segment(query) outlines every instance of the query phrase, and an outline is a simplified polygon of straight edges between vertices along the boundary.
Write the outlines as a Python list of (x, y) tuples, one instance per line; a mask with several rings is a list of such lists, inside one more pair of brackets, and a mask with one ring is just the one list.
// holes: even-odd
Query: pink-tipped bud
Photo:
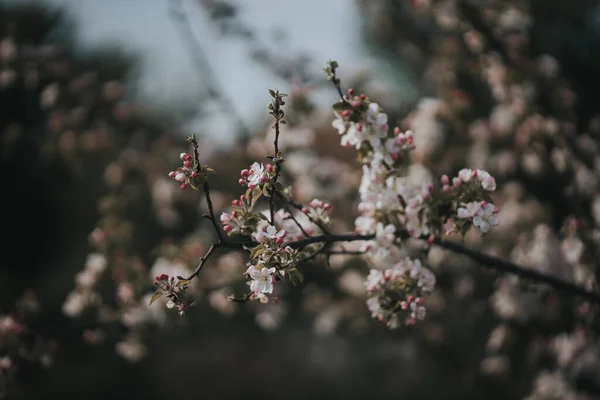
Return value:
[(233, 211), (232, 210), (231, 215), (233, 218), (237, 218), (238, 214), (238, 213), (237, 211)]
[(478, 173), (477, 175), (477, 170), (472, 170), (472, 177), (477, 177)]
[(401, 309), (406, 310), (408, 307), (408, 303), (405, 301), (403, 301), (400, 303)]
[(232, 227), (228, 225), (224, 225), (223, 228), (223, 230), (227, 233), (231, 232), (232, 231)]
[(266, 167), (265, 166), (267, 172), (270, 173), (273, 171), (273, 165), (269, 164), (267, 164)]
[(355, 89), (349, 88), (348, 90), (348, 94), (351, 96), (353, 96), (355, 91), (353, 90)]
[(455, 176), (452, 180), (454, 186), (460, 186), (462, 184), (462, 180), (460, 178), (456, 177)]
[(393, 132), (395, 136), (397, 136), (401, 134), (401, 132), (400, 128), (396, 127), (395, 127)]
[(265, 176), (262, 176), (260, 180), (261, 183), (263, 183), (267, 181), (269, 179)]
[(359, 100), (355, 100), (352, 102), (352, 106), (355, 108), (356, 108), (360, 107), (361, 103), (361, 101)]
[(170, 171), (168, 176), (171, 178), (174, 178), (176, 176), (176, 172), (172, 171)]
[(427, 199), (431, 198), (431, 196), (430, 192), (426, 192), (422, 194), (423, 199), (427, 200)]
[(499, 211), (499, 207), (495, 206), (493, 212), (494, 213), (498, 213)]
[(243, 178), (247, 178), (250, 174), (249, 170), (248, 169), (244, 169), (241, 171), (241, 175)]
[(350, 114), (350, 111), (348, 110), (344, 110), (343, 112), (342, 110), (341, 116), (344, 118), (348, 118)]
[(407, 297), (407, 301), (410, 303), (412, 303), (414, 300), (414, 296), (410, 295)]
[(193, 179), (196, 179), (198, 175), (196, 171), (192, 171), (191, 176)]
[(246, 182), (246, 180), (242, 178), (243, 179), (239, 179), (238, 183), (241, 185), (244, 185)]
[(426, 189), (429, 193), (430, 192), (434, 189), (434, 185), (431, 183), (430, 183), (426, 185)]
[(360, 97), (361, 100), (364, 100), (366, 98), (365, 94), (361, 94)]
[(308, 208), (304, 207), (300, 210), (304, 213), (308, 213), (309, 212)]
[(184, 161), (183, 165), (184, 165), (185, 168), (190, 168), (191, 166), (191, 162), (189, 161)]
[(422, 305), (424, 302), (424, 298), (422, 297), (417, 297), (416, 300), (416, 304), (418, 305)]
[(429, 236), (427, 240), (428, 243), (431, 244), (434, 242), (435, 238), (433, 234)]
[(282, 243), (283, 242), (283, 238), (279, 237), (281, 238), (277, 238), (276, 241), (276, 242), (278, 245)]
[(416, 324), (416, 319), (412, 316), (407, 319), (407, 325), (411, 326)]
[(330, 210), (332, 207), (330, 203), (325, 203), (323, 206), (324, 209), (326, 210)]
[(186, 153), (181, 153), (180, 156), (181, 161), (187, 161), (190, 156)]
[(181, 186), (180, 186), (182, 190), (186, 188), (186, 184), (184, 183), (185, 184), (181, 184)]
[(483, 208), (486, 207), (487, 203), (485, 200), (483, 200), (480, 202), (480, 206)]
[(443, 189), (442, 187), (443, 192), (449, 192), (450, 190), (450, 186), (448, 185), (443, 185)]
[(363, 128), (362, 124), (358, 124), (356, 125), (356, 129), (358, 132), (362, 132)]
[(443, 185), (448, 185), (449, 183), (449, 179), (447, 175), (443, 175), (440, 180)]
[(245, 202), (247, 199), (246, 195), (241, 195), (240, 197), (240, 201), (243, 202)]

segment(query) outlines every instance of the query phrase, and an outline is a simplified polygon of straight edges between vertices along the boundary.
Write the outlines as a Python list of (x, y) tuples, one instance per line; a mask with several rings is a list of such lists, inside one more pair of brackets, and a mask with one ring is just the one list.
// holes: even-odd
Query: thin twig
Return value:
[(275, 132), (275, 137), (273, 142), (275, 155), (271, 157), (268, 157), (272, 159), (275, 174), (271, 182), (269, 203), (270, 211), (270, 224), (274, 225), (275, 204), (275, 200), (274, 196), (276, 192), (278, 192), (275, 186), (279, 177), (281, 169), (281, 164), (283, 160), (279, 151), (279, 144), (278, 144), (280, 132), (280, 121), (284, 124), (283, 118), (284, 114), (280, 107), (285, 104), (283, 100), (284, 95), (279, 93), (279, 91), (269, 91), (273, 98), (273, 100), (270, 105), (270, 112), (273, 116), (275, 120), (274, 128)]
[(211, 256), (218, 247), (222, 247), (220, 243), (213, 243), (210, 247), (206, 254), (202, 257), (199, 264), (194, 271), (187, 279), (187, 280), (191, 280), (199, 276), (203, 269), (206, 263)]
[[(203, 184), (203, 189), (207, 203), (209, 214), (204, 216), (210, 220), (217, 236), (217, 243), (223, 243), (223, 238), (222, 233), (217, 223), (210, 194), (210, 188), (207, 178)], [(199, 159), (198, 146), (197, 141), (193, 135), (188, 138), (188, 141), (192, 144), (194, 153), (194, 159), (196, 163), (196, 171), (200, 176), (202, 172)]]
[(301, 231), (304, 236), (306, 237), (310, 237), (311, 235), (306, 232), (304, 228), (300, 223), (293, 215), (288, 206), (286, 204), (285, 209), (286, 211), (289, 215), (289, 219), (291, 219), (298, 227)]
[(330, 233), (328, 227), (319, 221), (311, 217), (308, 213), (304, 211), (304, 206), (300, 204), (293, 201), (292, 199), (280, 192), (275, 192), (281, 200), (288, 204), (292, 207), (300, 211), (305, 215), (306, 215), (309, 220), (316, 225), (326, 234)]

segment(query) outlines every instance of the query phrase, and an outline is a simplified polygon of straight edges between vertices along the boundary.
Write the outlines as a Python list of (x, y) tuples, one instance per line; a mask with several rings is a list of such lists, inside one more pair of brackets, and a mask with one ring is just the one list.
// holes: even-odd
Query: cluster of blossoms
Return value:
[(102, 276), (107, 266), (107, 261), (104, 255), (99, 253), (91, 253), (88, 256), (83, 270), (77, 273), (75, 279), (76, 285), (76, 289), (70, 292), (63, 306), (63, 311), (67, 316), (72, 317), (78, 316), (85, 310), (88, 305), (98, 303), (100, 300), (99, 295), (96, 291), (96, 286), (99, 280)]
[(239, 185), (247, 185), (251, 189), (258, 187), (265, 183), (269, 181), (275, 176), (275, 172), (274, 168), (272, 164), (267, 164), (265, 167), (262, 163), (254, 162), (249, 168), (241, 171), (241, 177), (239, 180)]
[(406, 258), (389, 269), (383, 270), (371, 269), (365, 284), (369, 296), (367, 304), (372, 316), (384, 323), (392, 329), (397, 328), (400, 324), (413, 325), (418, 320), (424, 319), (426, 312), (424, 305), (424, 296), (429, 294), (433, 291), (435, 284), (435, 276), (431, 271), (424, 267), (418, 259)]
[(259, 244), (251, 251), (249, 267), (245, 273), (251, 279), (249, 283), (251, 292), (249, 300), (258, 300), (264, 303), (269, 301), (268, 295), (273, 294), (274, 284), (276, 280), (290, 280), (293, 284), (303, 279), (302, 275), (295, 267), (300, 259), (300, 253), (287, 244), (287, 232), (282, 229), (278, 230), (274, 225), (268, 225), (267, 227), (256, 232), (253, 237)]
[(181, 153), (180, 158), (183, 163), (183, 166), (178, 168), (174, 171), (169, 172), (168, 176), (181, 184), (181, 189), (184, 189), (188, 186), (195, 188), (206, 179), (208, 175), (214, 172), (210, 167), (204, 165), (200, 166), (197, 160), (192, 156), (186, 153)]
[[(485, 193), (496, 189), (495, 179), (487, 171), (463, 169), (452, 181), (445, 175), (440, 179), (441, 185), (437, 187), (432, 183), (429, 170), (410, 159), (410, 152), (415, 149), (414, 138), (420, 132), (402, 131), (397, 127), (390, 131), (388, 124), (388, 117), (377, 103), (372, 102), (363, 94), (357, 96), (350, 88), (340, 103), (335, 104), (336, 119), (331, 123), (341, 136), (341, 146), (353, 146), (358, 152), (358, 157), (363, 166), (363, 174), (359, 190), (360, 198), (359, 211), (361, 215), (355, 221), (355, 231), (364, 235), (375, 235), (374, 239), (363, 242), (361, 250), (368, 253), (371, 264), (380, 270), (398, 262), (401, 252), (397, 249), (401, 243), (399, 237), (405, 232), (412, 237), (433, 239), (437, 235), (455, 230), (465, 233), (469, 226), (466, 222), (473, 222), (483, 233), (499, 223), (495, 213), (499, 212)], [(386, 312), (372, 313), (375, 317), (386, 320), (390, 325), (397, 325), (389, 318), (396, 318), (394, 312), (389, 312), (390, 291), (396, 292), (391, 298), (404, 300), (403, 306), (415, 310), (421, 306), (416, 299), (421, 297), (405, 291), (411, 288), (403, 283), (386, 286), (385, 292), (387, 297), (383, 298)], [(330, 80), (339, 88), (339, 81), (334, 74), (338, 64), (331, 61), (326, 71)], [(408, 321), (413, 324), (417, 317), (424, 315), (424, 308), (409, 315)], [(373, 311), (380, 303), (377, 296), (369, 298), (369, 305)], [(391, 269), (388, 276), (398, 276)], [(423, 270), (419, 263), (415, 271)], [(404, 268), (398, 269), (403, 273), (408, 269)], [(407, 301), (410, 295), (414, 302)], [(435, 279), (429, 281), (433, 287)], [(423, 294), (432, 291), (426, 289)]]
[(181, 188), (184, 189), (190, 184), (190, 181), (194, 181), (198, 176), (197, 172), (195, 169), (195, 164), (194, 160), (192, 156), (186, 153), (181, 153), (180, 158), (183, 163), (183, 167), (179, 167), (174, 171), (169, 172), (169, 176), (181, 184)]
[(254, 203), (250, 197), (243, 194), (240, 199), (236, 199), (231, 202), (232, 208), (231, 213), (222, 212), (220, 219), (224, 231), (229, 234), (248, 234), (253, 231), (256, 224), (260, 221), (260, 217), (257, 213), (253, 212)]
[(329, 215), (331, 208), (331, 204), (318, 199), (314, 199), (309, 203), (309, 207), (303, 207), (302, 212), (307, 215), (308, 218), (318, 224), (322, 224), (329, 225), (331, 222)]
[(186, 290), (190, 283), (190, 280), (180, 278), (176, 278), (165, 274), (157, 275), (154, 281), (154, 284), (159, 290), (155, 292), (150, 301), (150, 304), (164, 295), (169, 299), (166, 305), (169, 309), (176, 307), (180, 316), (184, 315), (187, 308), (195, 305), (195, 302), (188, 299), (187, 297)]

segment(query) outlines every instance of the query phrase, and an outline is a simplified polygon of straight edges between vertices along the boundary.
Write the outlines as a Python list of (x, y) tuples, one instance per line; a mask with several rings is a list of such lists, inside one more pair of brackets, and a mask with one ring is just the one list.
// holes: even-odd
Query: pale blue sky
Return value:
[[(146, 62), (141, 87), (144, 93), (162, 99), (177, 98), (178, 93), (187, 91), (201, 80), (185, 47), (181, 41), (169, 15), (168, 0), (45, 0), (51, 3), (66, 5), (77, 18), (81, 43), (92, 45), (101, 42), (117, 42), (141, 52)], [(276, 28), (282, 29), (288, 34), (289, 52), (306, 51), (322, 67), (328, 59), (336, 59), (344, 66), (366, 66), (365, 57), (361, 56), (360, 31), (355, 25), (359, 23), (358, 11), (354, 0), (238, 0), (235, 4), (239, 5), (240, 17), (262, 37), (268, 41)], [(218, 80), (248, 125), (256, 126), (261, 122), (262, 114), (269, 99), (267, 92), (268, 88), (288, 89), (288, 83), (277, 78), (248, 58), (248, 52), (243, 42), (231, 39), (219, 39), (219, 34), (194, 0), (183, 0), (184, 6), (213, 69), (217, 72)], [(232, 124), (231, 118), (220, 114), (209, 120), (203, 119), (201, 124), (195, 123), (189, 129), (206, 132), (219, 140), (226, 140)]]

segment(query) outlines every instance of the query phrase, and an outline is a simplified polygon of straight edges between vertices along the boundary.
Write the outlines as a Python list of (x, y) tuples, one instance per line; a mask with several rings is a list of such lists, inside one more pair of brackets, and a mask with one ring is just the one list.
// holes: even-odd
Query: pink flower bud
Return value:
[(433, 234), (429, 236), (427, 240), (429, 244), (432, 244), (434, 242), (435, 238)]
[(494, 213), (498, 213), (499, 212), (499, 208), (496, 206), (495, 205), (493, 212)]
[(362, 132), (363, 128), (362, 124), (358, 124), (356, 125), (356, 129), (358, 132)]
[(184, 165), (185, 168), (190, 168), (191, 166), (191, 162), (189, 161), (184, 161), (183, 165)]
[(241, 171), (241, 175), (243, 178), (247, 178), (250, 174), (249, 170), (248, 169), (244, 169)]
[(341, 116), (344, 118), (348, 118), (350, 114), (350, 111), (348, 110), (344, 110), (343, 112), (342, 110)]
[(196, 171), (192, 171), (191, 176), (193, 179), (196, 179), (198, 175)]
[(434, 185), (431, 183), (430, 183), (426, 185), (426, 189), (429, 193), (430, 192), (434, 189)]
[(416, 304), (418, 305), (422, 305), (424, 302), (424, 298), (422, 297), (417, 297), (416, 300)]
[(350, 88), (348, 90), (348, 94), (351, 96), (355, 95), (354, 94), (354, 89)]
[(240, 200), (241, 202), (245, 202), (247, 199), (246, 195), (241, 195)]
[(244, 185), (246, 182), (246, 180), (242, 178), (243, 179), (239, 179), (238, 183), (241, 185)]
[(168, 176), (171, 178), (174, 178), (176, 176), (176, 172), (172, 171), (170, 171)]
[(460, 186), (462, 182), (462, 180), (460, 178), (456, 177), (455, 176), (452, 180), (454, 186)]
[(186, 184), (184, 182), (182, 185), (181, 183), (181, 188), (182, 190), (186, 188)]
[(309, 212), (308, 208), (304, 207), (300, 210), (304, 213), (308, 213)]
[(407, 297), (407, 301), (410, 303), (412, 303), (414, 300), (414, 296), (410, 295)]
[(185, 161), (188, 160), (189, 155), (186, 153), (181, 153), (180, 156), (181, 161)]
[(443, 185), (448, 185), (449, 181), (449, 179), (447, 175), (443, 175), (440, 180)]
[(448, 185), (444, 185), (442, 189), (444, 193), (445, 192), (449, 192), (450, 190), (450, 186)]
[(224, 231), (228, 233), (232, 231), (232, 227), (228, 225), (224, 225), (223, 228)]
[(413, 325), (417, 322), (416, 321), (415, 317), (412, 317), (412, 316), (407, 319), (407, 325)]
[(396, 127), (395, 127), (393, 132), (395, 136), (397, 136), (401, 134), (401, 132), (400, 128)]
[(359, 100), (355, 100), (352, 102), (352, 106), (355, 108), (356, 108), (360, 107), (361, 103), (361, 101)]
[(332, 207), (330, 203), (325, 203), (323, 206), (324, 209), (326, 210), (330, 210)]
[(473, 170), (472, 173), (472, 177), (477, 177), (478, 173), (477, 175), (477, 170)]
[(283, 238), (281, 237), (279, 238), (278, 239), (277, 237), (276, 242), (278, 245), (282, 243), (283, 242)]
[(175, 180), (181, 183), (185, 181), (186, 178), (185, 174), (181, 173), (177, 173), (175, 177)]
[(265, 166), (267, 172), (270, 173), (273, 171), (273, 165), (269, 164), (267, 164), (266, 167)]
[(236, 211), (232, 211), (231, 215), (233, 218), (237, 218), (238, 214), (238, 212)]
[(265, 176), (262, 176), (260, 180), (261, 183), (263, 183), (267, 181), (269, 179)]
[(408, 307), (408, 303), (405, 301), (403, 301), (400, 303), (401, 309), (406, 310)]
[(480, 202), (480, 206), (483, 208), (486, 207), (487, 203), (485, 200), (483, 200)]
[(241, 205), (241, 201), (236, 199), (234, 199), (234, 201), (233, 199), (231, 203), (232, 205), (233, 206), (237, 206)]
[(366, 98), (365, 94), (361, 94), (360, 97), (361, 100), (364, 100)]
[(426, 200), (430, 198), (431, 198), (431, 194), (429, 192), (424, 192), (426, 193), (423, 193), (422, 197), (424, 197), (422, 198)]

